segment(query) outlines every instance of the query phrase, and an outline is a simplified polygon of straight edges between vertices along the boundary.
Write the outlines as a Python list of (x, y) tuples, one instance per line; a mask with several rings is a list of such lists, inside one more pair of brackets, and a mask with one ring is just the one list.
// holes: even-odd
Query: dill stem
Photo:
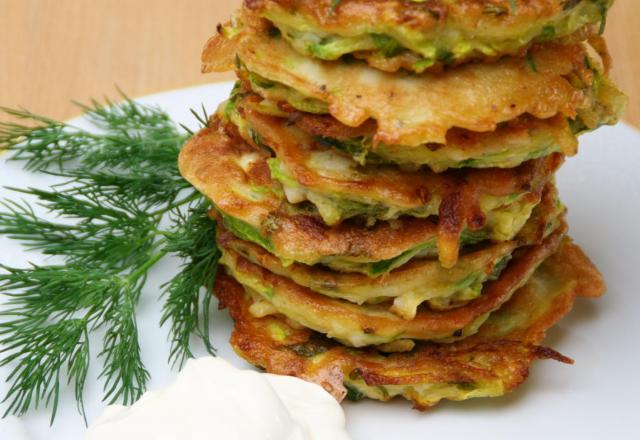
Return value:
[[(127, 283), (132, 284), (136, 282), (140, 277), (144, 275), (156, 264), (163, 258), (168, 255), (168, 252), (164, 250), (160, 251), (127, 277)], [(159, 243), (164, 241), (164, 239), (159, 242)]]
[(148, 214), (153, 217), (157, 216), (161, 216), (179, 207), (196, 200), (202, 197), (199, 193), (195, 192), (187, 197), (177, 202), (175, 202), (164, 208), (154, 212)]

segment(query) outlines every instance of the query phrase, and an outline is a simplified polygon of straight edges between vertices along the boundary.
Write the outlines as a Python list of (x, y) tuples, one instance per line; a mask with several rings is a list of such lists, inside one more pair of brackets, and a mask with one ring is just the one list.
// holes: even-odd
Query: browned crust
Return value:
[[(543, 19), (549, 19), (563, 13), (567, 0), (516, 0), (516, 8), (512, 11), (509, 0), (480, 1), (476, 0), (428, 0), (420, 3), (408, 0), (341, 0), (336, 7), (332, 7), (333, 0), (244, 0), (244, 6), (249, 10), (260, 12), (274, 4), (312, 18), (314, 22), (326, 28), (332, 29), (349, 27), (356, 23), (385, 24), (405, 27), (426, 32), (440, 30), (448, 23), (455, 23), (470, 32), (488, 26), (515, 27)], [(503, 8), (510, 13), (502, 14), (487, 14), (486, 9), (487, 4)]]
[[(234, 261), (238, 272), (273, 290), (276, 298), (288, 303), (304, 316), (322, 317), (322, 322), (341, 322), (357, 323), (362, 332), (370, 334), (402, 334), (401, 339), (431, 340), (456, 337), (456, 332), (469, 327), (479, 318), (496, 310), (511, 298), (515, 291), (526, 282), (540, 264), (557, 250), (566, 232), (565, 225), (539, 245), (519, 249), (507, 268), (503, 271), (499, 279), (485, 284), (481, 297), (462, 307), (443, 311), (434, 311), (422, 306), (413, 320), (405, 320), (389, 312), (388, 305), (367, 305), (356, 307), (346, 301), (327, 297), (297, 284), (285, 277), (277, 275), (258, 265), (251, 262), (230, 249), (225, 250)], [(274, 301), (274, 305), (278, 310), (278, 305)]]
[[(569, 239), (565, 239), (557, 252), (543, 265), (543, 269), (550, 279), (570, 279), (572, 295), (553, 297), (553, 306), (548, 308), (548, 312), (539, 317), (534, 323), (524, 330), (510, 333), (508, 338), (513, 339), (531, 341), (535, 343), (541, 343), (544, 339), (546, 330), (558, 323), (572, 309), (575, 297), (600, 298), (606, 292), (606, 285), (601, 273), (580, 247), (576, 245)], [(500, 312), (506, 315), (535, 309), (535, 295), (531, 292), (535, 291), (536, 286), (531, 283), (522, 288), (519, 295), (514, 295), (513, 299), (502, 308)], [(479, 333), (462, 342), (462, 344), (473, 344), (486, 339), (490, 335), (497, 333), (490, 322), (483, 326)]]
[[(312, 266), (299, 263), (284, 266), (281, 260), (258, 245), (236, 237), (223, 226), (222, 222), (218, 222), (217, 240), (221, 249), (231, 249), (250, 260), (270, 271), (291, 279), (298, 284), (306, 284), (298, 280), (313, 280), (312, 285), (320, 286), (324, 289), (330, 286), (368, 286), (375, 291), (377, 286), (383, 286), (413, 277), (425, 268), (437, 265), (439, 270), (443, 270), (437, 261), (430, 259), (414, 259), (389, 273), (373, 279), (366, 275), (361, 273), (338, 272), (320, 265)], [(466, 254), (463, 258), (466, 263), (476, 259), (481, 260), (486, 252), (493, 252), (493, 249), (511, 249), (510, 253), (517, 248), (541, 243), (547, 234), (550, 224), (559, 223), (564, 213), (564, 209), (559, 209), (557, 190), (554, 185), (549, 184), (545, 189), (541, 203), (537, 206), (522, 232), (511, 242), (493, 243)], [(488, 273), (492, 273), (495, 268), (488, 265), (485, 269)], [(310, 286), (310, 289), (325, 294), (326, 290), (317, 290)], [(333, 297), (340, 298), (338, 293), (334, 291)], [(464, 304), (457, 302), (455, 308)], [(587, 280), (594, 276), (585, 276)]]
[[(422, 57), (412, 52), (403, 52), (398, 55), (391, 57), (387, 57), (376, 51), (361, 51), (353, 53), (353, 56), (368, 63), (371, 67), (386, 72), (393, 73), (403, 70), (411, 72), (416, 70), (416, 63), (423, 59)], [(430, 67), (425, 70), (426, 72), (437, 73), (445, 71), (445, 69), (462, 65), (471, 62), (487, 64), (497, 62), (505, 55), (514, 56), (526, 56), (526, 54), (531, 48), (540, 45), (535, 43), (531, 42), (530, 43), (521, 45), (518, 49), (510, 50), (506, 50), (496, 55), (483, 55), (477, 52), (473, 52), (466, 56), (445, 63), (437, 61)], [(560, 42), (567, 45), (583, 42), (597, 34), (597, 26), (593, 25), (587, 25), (572, 34), (557, 40)]]
[(203, 49), (201, 56), (202, 63), (201, 68), (201, 73), (220, 72), (224, 72), (233, 70), (235, 66), (234, 64), (237, 48), (235, 41), (224, 37), (222, 24), (217, 26), (217, 33), (208, 40)]
[[(396, 289), (393, 294), (383, 294), (373, 297), (391, 283), (396, 284), (411, 279), (424, 271), (431, 273), (438, 271), (444, 275), (451, 273), (442, 267), (437, 261), (429, 259), (415, 259), (385, 275), (374, 279), (362, 273), (351, 273), (334, 271), (320, 265), (312, 266), (298, 263), (294, 263), (285, 267), (279, 259), (256, 244), (239, 239), (218, 223), (217, 239), (220, 249), (230, 249), (245, 258), (274, 273), (286, 277), (299, 284), (304, 284), (315, 292), (336, 298), (359, 303), (380, 303), (384, 298), (388, 300), (405, 293), (405, 290)], [(486, 252), (494, 257), (497, 253), (504, 256), (504, 252), (512, 253), (518, 245), (517, 241), (493, 244), (465, 255), (462, 258), (467, 265), (472, 265), (477, 261), (485, 261), (487, 263), (476, 268), (484, 271), (487, 276), (491, 275), (495, 267), (496, 260), (484, 260)], [(367, 286), (367, 297), (357, 301), (352, 298), (356, 295), (350, 295), (330, 288), (350, 288)], [(452, 303), (450, 307), (440, 307), (440, 309), (456, 308), (467, 303), (471, 300)]]
[(479, 196), (490, 195), (500, 197), (538, 189), (543, 186), (564, 161), (562, 155), (556, 154), (534, 161), (530, 161), (519, 167), (508, 169), (469, 169), (438, 174), (426, 169), (415, 171), (404, 171), (395, 166), (370, 166), (363, 168), (357, 168), (354, 162), (354, 177), (350, 179), (341, 179), (320, 174), (307, 166), (313, 152), (325, 150), (324, 146), (318, 144), (303, 131), (289, 127), (286, 119), (264, 115), (240, 103), (240, 110), (247, 122), (260, 136), (262, 140), (286, 166), (300, 185), (321, 192), (329, 191), (333, 193), (346, 194), (363, 197), (377, 196), (392, 200), (398, 205), (408, 208), (420, 208), (436, 195), (446, 194), (452, 188), (461, 186), (472, 187), (471, 191), (456, 189), (452, 192), (467, 192), (471, 196), (467, 206), (477, 205)]
[[(494, 132), (484, 133), (455, 128), (451, 129), (447, 134), (446, 144), (429, 144), (415, 148), (429, 148), (434, 151), (446, 148), (455, 149), (463, 151), (476, 151), (480, 152), (479, 148), (490, 143), (499, 143), (502, 138), (521, 138), (527, 136), (530, 131), (544, 128), (554, 133), (565, 155), (572, 156), (577, 153), (577, 142), (569, 127), (567, 118), (561, 115), (545, 120), (540, 120), (528, 115), (524, 115), (500, 126)], [(323, 115), (300, 112), (285, 103), (279, 103), (280, 109), (289, 113), (286, 123), (294, 125), (312, 136), (326, 137), (341, 140), (348, 140), (361, 137), (373, 138), (377, 130), (377, 125), (375, 121), (369, 120), (359, 127), (348, 127), (329, 115)], [(376, 146), (372, 145), (371, 151), (376, 152)]]
[[(513, 390), (527, 378), (531, 363), (537, 359), (554, 359), (564, 362), (572, 362), (554, 350), (540, 346), (546, 331), (570, 311), (577, 296), (593, 297), (602, 293), (603, 287), (601, 276), (579, 248), (566, 238), (557, 254), (550, 258), (539, 270), (542, 275), (554, 277), (553, 289), (546, 292), (548, 300), (540, 313), (529, 322), (525, 329), (504, 334), (492, 327), (491, 320), (483, 326), (477, 335), (453, 344), (421, 344), (413, 352), (382, 356), (374, 349), (347, 349), (308, 330), (290, 327), (280, 318), (271, 316), (259, 319), (251, 316), (248, 309), (250, 302), (240, 285), (228, 276), (221, 274), (216, 287), (216, 295), (220, 298), (220, 308), (228, 308), (236, 323), (231, 342), (235, 350), (248, 361), (272, 373), (296, 376), (320, 384), (340, 401), (346, 396), (346, 390), (342, 382), (351, 374), (358, 374), (370, 385), (462, 382), (471, 383), (486, 380), (499, 380), (507, 391)], [(528, 285), (518, 291), (510, 301), (494, 317), (526, 311), (532, 306), (536, 296), (532, 285)], [(270, 337), (269, 327), (274, 324), (286, 329), (286, 337), (279, 341)], [(304, 355), (300, 348), (322, 353), (321, 357), (313, 359)], [(406, 395), (420, 409), (427, 409), (415, 396)]]
[[(179, 168), (183, 177), (191, 183), (202, 193), (213, 200), (219, 208), (230, 215), (242, 218), (249, 215), (267, 217), (270, 212), (278, 210), (280, 206), (279, 201), (269, 199), (261, 205), (254, 203), (250, 203), (241, 198), (234, 195), (230, 188), (230, 183), (262, 186), (277, 191), (280, 185), (272, 181), (267, 161), (270, 156), (267, 152), (255, 148), (247, 144), (238, 136), (234, 126), (226, 124), (216, 118), (209, 126), (190, 138), (181, 151), (179, 159)], [(254, 162), (248, 170), (244, 170), (236, 163), (235, 159), (246, 154), (258, 154), (261, 159)]]
[[(481, 132), (493, 131), (499, 123), (509, 121), (527, 113), (544, 120), (561, 113), (568, 117), (575, 117), (577, 111), (590, 105), (584, 92), (571, 84), (569, 77), (579, 75), (589, 84), (591, 72), (585, 64), (585, 48), (582, 44), (572, 45), (549, 44), (533, 47), (528, 61), (520, 57), (506, 57), (491, 66), (468, 64), (441, 74), (426, 74), (407, 80), (406, 76), (381, 73), (361, 65), (324, 64), (316, 60), (311, 61), (295, 52), (286, 42), (266, 36), (263, 24), (253, 23), (235, 38), (238, 55), (249, 70), (299, 91), (304, 95), (328, 103), (331, 114), (347, 126), (359, 126), (369, 119), (375, 119), (379, 125), (375, 140), (391, 145), (418, 145), (431, 142), (445, 143), (447, 131), (455, 127)], [(357, 79), (364, 73), (375, 77), (375, 86)], [(419, 116), (415, 112), (415, 102), (421, 102), (426, 111)], [(295, 66), (305, 66), (303, 70), (287, 67), (286, 60)], [(312, 67), (314, 72), (313, 78), (304, 73)], [(535, 70), (531, 68), (531, 59), (536, 66)], [(274, 55), (269, 57), (260, 56), (267, 53)]]
[[(436, 175), (432, 173), (433, 185), (440, 188), (442, 200), (439, 220), (406, 217), (390, 222), (378, 222), (372, 227), (366, 227), (355, 221), (348, 221), (333, 227), (326, 226), (317, 216), (289, 214), (285, 201), (273, 198), (261, 205), (244, 200), (231, 192), (231, 184), (240, 182), (280, 190), (279, 184), (271, 180), (267, 165), (268, 153), (248, 145), (238, 135), (235, 127), (214, 117), (210, 128), (203, 130), (191, 139), (182, 150), (179, 163), (183, 177), (209, 198), (227, 215), (242, 219), (250, 216), (260, 222), (257, 226), (263, 236), (272, 242), (279, 257), (314, 264), (318, 259), (305, 260), (305, 255), (346, 256), (372, 262), (394, 258), (406, 251), (437, 236), (442, 263), (450, 268), (457, 260), (461, 232), (467, 227), (473, 231), (483, 229), (486, 220), (479, 206), (479, 197), (485, 192), (507, 194), (516, 188), (530, 192), (531, 201), (539, 200), (543, 187), (534, 188), (532, 181), (551, 174), (562, 164), (563, 156), (559, 154), (528, 162), (517, 168), (509, 170), (490, 169), (480, 170), (474, 169), (456, 170)], [(245, 173), (234, 160), (237, 155), (251, 152), (259, 153), (262, 157)], [(426, 190), (417, 186), (416, 193), (423, 194)]]
[[(524, 27), (533, 21), (549, 20), (564, 12), (565, 0), (524, 1), (512, 12), (509, 0), (498, 0), (490, 2), (471, 0), (451, 2), (436, 0), (420, 3), (404, 0), (341, 0), (336, 8), (332, 7), (333, 0), (244, 0), (244, 10), (251, 12), (249, 20), (254, 21), (253, 14), (262, 14), (278, 6), (308, 17), (326, 32), (340, 34), (355, 24), (373, 26), (382, 24), (426, 33), (442, 33), (446, 27), (454, 27), (463, 30), (470, 36), (479, 35), (488, 28), (516, 29)], [(423, 58), (410, 50), (390, 57), (381, 54), (377, 51), (357, 51), (352, 54), (378, 70), (393, 73), (401, 70), (416, 71), (416, 64)], [(509, 50), (505, 49), (492, 55), (482, 54), (476, 51), (445, 63), (436, 60), (426, 71), (439, 72), (446, 67), (458, 66), (468, 62), (495, 62), (505, 55), (522, 56), (536, 43), (536, 39), (522, 42)], [(576, 44), (598, 35), (598, 26), (595, 22), (584, 26), (573, 33), (556, 39), (564, 44)], [(229, 70), (230, 63), (220, 63), (215, 56), (204, 56), (203, 71)], [(489, 5), (509, 13), (492, 14), (485, 11)], [(211, 40), (205, 50), (207, 55), (220, 43)], [(229, 46), (224, 46), (224, 50), (215, 53), (224, 54)]]
[(510, 169), (469, 169), (438, 174), (426, 169), (413, 172), (401, 170), (394, 166), (368, 167), (353, 172), (358, 176), (348, 179), (330, 177), (314, 171), (306, 165), (314, 151), (320, 151), (326, 148), (316, 144), (309, 136), (288, 126), (286, 119), (264, 115), (240, 104), (241, 112), (250, 125), (276, 154), (299, 184), (309, 189), (323, 193), (328, 192), (349, 197), (377, 198), (384, 202), (390, 200), (406, 209), (420, 208), (435, 198), (440, 197), (438, 242), (441, 262), (447, 267), (452, 267), (457, 261), (460, 237), (464, 229), (481, 230), (486, 224), (485, 214), (480, 207), (481, 198), (488, 195), (499, 197), (528, 192), (537, 194), (565, 159), (561, 154), (554, 154), (541, 159), (527, 162), (518, 167)]

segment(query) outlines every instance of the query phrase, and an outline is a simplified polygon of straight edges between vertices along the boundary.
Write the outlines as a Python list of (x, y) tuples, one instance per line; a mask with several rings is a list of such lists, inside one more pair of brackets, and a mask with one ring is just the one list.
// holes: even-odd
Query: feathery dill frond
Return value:
[(211, 354), (215, 353), (209, 338), (209, 316), (211, 295), (217, 271), (217, 262), (220, 256), (216, 243), (215, 224), (208, 214), (210, 202), (202, 201), (185, 214), (178, 211), (174, 213), (172, 231), (167, 236), (167, 244), (164, 250), (182, 258), (184, 262), (179, 273), (164, 286), (165, 298), (161, 326), (170, 321), (171, 360), (173, 364), (182, 366), (186, 359), (193, 357), (190, 347), (190, 337), (194, 334), (200, 337)]
[[(32, 204), (25, 201), (7, 200), (0, 202), (0, 234), (22, 242), (26, 248), (59, 257), (65, 264), (19, 268), (0, 266), (0, 292), (6, 299), (0, 315), (0, 366), (11, 366), (6, 414), (21, 414), (43, 405), (51, 408), (53, 421), (57, 411), (61, 388), (68, 383), (73, 387), (79, 410), (84, 414), (83, 393), (91, 354), (90, 335), (99, 328), (105, 331), (98, 357), (102, 364), (100, 377), (104, 380), (104, 399), (110, 402), (133, 403), (145, 390), (150, 376), (141, 359), (135, 308), (144, 289), (149, 270), (167, 255), (174, 253), (185, 260), (181, 272), (163, 287), (165, 302), (161, 323), (168, 323), (172, 345), (169, 360), (180, 365), (191, 355), (190, 336), (194, 334), (202, 339), (207, 349), (213, 353), (208, 330), (211, 295), (200, 288), (212, 289), (219, 255), (215, 243), (215, 224), (207, 216), (207, 202), (182, 179), (177, 168), (178, 155), (186, 137), (161, 110), (141, 105), (123, 96), (121, 103), (91, 101), (91, 105), (81, 107), (98, 131), (87, 131), (22, 110), (1, 109), (20, 122), (0, 122), (0, 149), (10, 150), (10, 160), (23, 162), (26, 170), (58, 176), (63, 182), (49, 189), (29, 188), (11, 188), (19, 195), (33, 200), (57, 219), (53, 222), (38, 215)], [(172, 221), (169, 230), (161, 230), (162, 220), (169, 216)]]

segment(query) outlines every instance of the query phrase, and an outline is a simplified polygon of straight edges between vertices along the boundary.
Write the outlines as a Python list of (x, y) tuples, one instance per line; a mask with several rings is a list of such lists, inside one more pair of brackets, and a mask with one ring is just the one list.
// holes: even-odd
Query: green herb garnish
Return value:
[(538, 71), (537, 66), (533, 57), (531, 54), (532, 53), (527, 53), (525, 57), (525, 60), (528, 67), (532, 72), (537, 73)]
[(403, 50), (403, 48), (399, 42), (392, 37), (382, 34), (371, 34), (371, 38), (372, 38), (376, 46), (380, 51), (384, 57), (389, 58), (394, 57), (400, 54)]
[(548, 26), (544, 26), (541, 36), (539, 37), (541, 41), (549, 41), (555, 38), (556, 34), (556, 28), (552, 25), (546, 25)]
[(344, 385), (347, 391), (346, 399), (352, 402), (358, 402), (364, 399), (365, 395), (359, 390), (355, 387), (345, 383)]
[(601, 17), (599, 32), (600, 35), (604, 34), (604, 33), (606, 29), (607, 19), (608, 9), (608, 5), (604, 3), (600, 3), (599, 6)]
[[(218, 254), (215, 244), (215, 225), (208, 217), (209, 203), (180, 177), (176, 160), (186, 138), (162, 111), (126, 99), (120, 104), (92, 102), (91, 106), (82, 106), (86, 117), (101, 131), (91, 132), (24, 111), (2, 109), (19, 123), (0, 123), (0, 148), (11, 152), (10, 160), (21, 161), (28, 171), (57, 175), (64, 183), (48, 189), (14, 189), (17, 195), (32, 198), (58, 220), (54, 221), (39, 216), (30, 202), (7, 200), (0, 205), (0, 234), (21, 241), (28, 249), (37, 250), (56, 259), (56, 264), (31, 266), (22, 268), (0, 265), (0, 292), (6, 299), (0, 315), (0, 365), (14, 368), (7, 379), (10, 385), (5, 400), (8, 414), (21, 415), (42, 405), (51, 408), (51, 423), (55, 418), (62, 386), (67, 383), (73, 386), (80, 413), (84, 414), (83, 391), (89, 367), (91, 348), (90, 335), (98, 330), (104, 334), (98, 356), (106, 401), (129, 404), (138, 399), (146, 389), (149, 375), (141, 359), (136, 317), (136, 306), (142, 294), (149, 270), (169, 254), (186, 260), (180, 272), (163, 287), (164, 307), (160, 322), (168, 325), (171, 344), (170, 361), (179, 365), (192, 356), (190, 338), (193, 333), (201, 338), (209, 352), (215, 352), (209, 341), (208, 322), (211, 295), (200, 287), (212, 288), (215, 278)], [(206, 114), (199, 119), (206, 124)]]

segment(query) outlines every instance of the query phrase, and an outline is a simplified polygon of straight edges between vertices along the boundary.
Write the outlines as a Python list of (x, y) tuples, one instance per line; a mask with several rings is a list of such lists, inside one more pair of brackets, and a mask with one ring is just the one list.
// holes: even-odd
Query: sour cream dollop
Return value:
[(279, 376), (238, 369), (220, 358), (207, 357), (189, 361), (174, 383), (164, 389), (145, 393), (139, 401), (129, 407), (111, 405), (90, 427), (86, 435), (87, 440), (198, 440), (202, 439), (239, 440), (350, 440), (345, 428), (345, 418), (342, 409), (332, 396), (319, 386), (293, 377)]

